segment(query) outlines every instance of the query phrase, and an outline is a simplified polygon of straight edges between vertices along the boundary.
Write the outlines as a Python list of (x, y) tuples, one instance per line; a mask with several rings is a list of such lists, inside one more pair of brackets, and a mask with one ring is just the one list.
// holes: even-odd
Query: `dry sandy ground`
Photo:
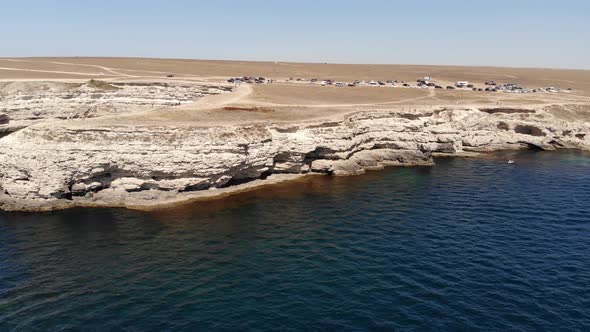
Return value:
[(245, 101), (254, 103), (279, 106), (284, 105), (306, 105), (323, 106), (327, 105), (340, 106), (362, 105), (383, 103), (400, 102), (406, 100), (413, 100), (417, 98), (429, 96), (429, 91), (424, 89), (365, 87), (361, 86), (353, 87), (318, 86), (310, 85), (278, 84), (271, 84), (254, 86), (254, 93), (248, 97)]
[[(419, 109), (459, 105), (469, 107), (500, 105), (505, 106), (543, 107), (549, 105), (567, 105), (567, 110), (563, 118), (580, 115), (584, 119), (590, 106), (590, 71), (516, 68), (401, 65), (362, 65), (219, 61), (125, 58), (26, 58), (10, 59), (0, 58), (0, 80), (51, 80), (86, 81), (91, 78), (108, 81), (140, 81), (220, 83), (233, 76), (263, 76), (281, 81), (270, 85), (242, 85), (232, 94), (204, 98), (197, 103), (172, 109), (161, 109), (147, 113), (114, 117), (119, 124), (152, 125), (167, 122), (195, 125), (230, 124), (246, 121), (288, 121), (321, 118), (367, 109)], [(460, 80), (467, 80), (482, 88), (485, 81), (493, 80), (499, 83), (517, 83), (530, 88), (553, 86), (575, 89), (570, 93), (559, 93), (515, 94), (407, 88), (377, 87), (333, 87), (285, 82), (289, 77), (302, 78), (334, 79), (349, 82), (355, 80), (401, 80), (412, 82), (424, 76), (432, 76), (437, 83), (444, 86)], [(101, 119), (85, 120), (94, 123), (112, 123), (113, 116)], [(562, 112), (558, 106), (554, 112)]]
[[(20, 58), (15, 61), (0, 60), (0, 67), (24, 68), (85, 73), (101, 73), (110, 74), (108, 68), (122, 74), (133, 75), (148, 75), (170, 74), (209, 77), (252, 76), (318, 78), (340, 80), (385, 80), (389, 79), (413, 81), (418, 78), (425, 76), (452, 81), (465, 80), (477, 82), (492, 80), (505, 83), (510, 82), (537, 86), (560, 85), (564, 88), (570, 87), (584, 92), (590, 96), (590, 71), (586, 70), (541, 69), (521, 68), (481, 67), (397, 65), (359, 65), (337, 64), (320, 64), (275, 62), (217, 61), (166, 59), (121, 58)], [(18, 78), (18, 74), (12, 73), (0, 72), (0, 78)]]

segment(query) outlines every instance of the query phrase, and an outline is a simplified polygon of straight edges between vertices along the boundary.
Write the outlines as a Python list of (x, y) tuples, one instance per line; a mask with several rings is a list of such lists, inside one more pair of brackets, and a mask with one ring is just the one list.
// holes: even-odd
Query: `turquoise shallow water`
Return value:
[[(503, 153), (484, 159), (440, 159), (434, 168), (396, 168), (357, 177), (312, 179), (295, 184), (275, 186), (229, 199), (150, 213), (113, 209), (79, 209), (43, 214), (0, 213), (0, 331), (117, 330), (141, 331), (182, 330), (419, 330), (589, 330), (590, 322), (590, 155), (570, 152)], [(505, 163), (509, 158), (517, 161), (512, 166)]]

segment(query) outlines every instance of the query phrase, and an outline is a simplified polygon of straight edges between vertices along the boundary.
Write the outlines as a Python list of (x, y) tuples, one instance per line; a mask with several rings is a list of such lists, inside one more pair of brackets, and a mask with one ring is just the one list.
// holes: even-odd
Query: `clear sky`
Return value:
[(446, 0), (395, 1), (377, 0), (235, 0), (195, 1), (183, 0), (0, 0), (0, 56), (120, 56), (320, 62), (357, 63), (444, 64), (577, 68), (590, 69), (590, 0), (472, 0), (468, 1)]

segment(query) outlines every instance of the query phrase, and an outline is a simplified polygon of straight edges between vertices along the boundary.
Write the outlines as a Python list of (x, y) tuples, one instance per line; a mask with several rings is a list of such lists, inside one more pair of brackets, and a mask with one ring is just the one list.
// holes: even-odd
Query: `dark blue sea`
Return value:
[(300, 331), (412, 330), (417, 331), (590, 331), (590, 155), (573, 152), (522, 152), (497, 154), (481, 159), (438, 159), (435, 167), (393, 168), (355, 177), (318, 177), (295, 183), (270, 187), (222, 200), (148, 213), (121, 209), (77, 209), (42, 214), (0, 213), (0, 331), (265, 331), (269, 330)]

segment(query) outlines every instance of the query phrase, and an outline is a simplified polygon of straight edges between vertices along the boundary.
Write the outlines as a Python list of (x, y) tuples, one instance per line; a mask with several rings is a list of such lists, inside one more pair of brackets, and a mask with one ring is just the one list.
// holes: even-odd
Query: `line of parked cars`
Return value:
[(252, 83), (258, 84), (267, 83), (271, 83), (274, 81), (263, 77), (256, 77), (244, 76), (242, 77), (236, 77), (230, 78), (226, 81), (229, 83), (233, 83), (237, 84), (242, 83), (247, 83), (254, 84)]
[[(475, 91), (480, 92), (495, 92), (518, 93), (555, 92), (568, 91), (572, 91), (571, 87), (564, 90), (554, 87), (527, 89), (515, 83), (499, 84), (494, 81), (487, 81), (484, 83), (486, 87), (477, 87), (467, 81), (457, 81), (454, 85), (442, 86), (433, 82), (432, 77), (428, 76), (416, 80), (416, 85), (412, 85), (404, 81), (393, 80), (379, 81), (372, 80), (368, 81), (360, 80), (356, 80), (352, 82), (335, 81), (331, 79), (320, 80), (315, 77), (309, 80), (301, 78), (289, 78), (288, 81), (304, 82), (308, 82), (325, 86), (347, 87), (364, 86), (391, 86), (395, 87), (400, 86), (405, 87), (428, 88), (454, 90), (458, 89)], [(247, 76), (237, 77), (229, 78), (227, 82), (236, 84), (243, 83), (259, 84), (266, 83), (273, 83), (274, 80), (261, 77)]]
[(350, 87), (361, 86), (375, 86), (375, 87), (388, 85), (393, 86), (398, 86), (410, 87), (410, 84), (406, 83), (403, 81), (397, 81), (392, 80), (382, 81), (378, 81), (370, 80), (372, 81), (357, 80), (348, 83), (339, 81), (325, 80), (320, 81), (313, 79), (309, 81), (313, 83), (318, 82), (323, 86), (330, 85), (342, 87), (346, 86)]

